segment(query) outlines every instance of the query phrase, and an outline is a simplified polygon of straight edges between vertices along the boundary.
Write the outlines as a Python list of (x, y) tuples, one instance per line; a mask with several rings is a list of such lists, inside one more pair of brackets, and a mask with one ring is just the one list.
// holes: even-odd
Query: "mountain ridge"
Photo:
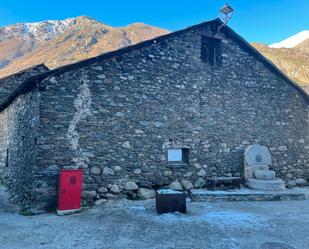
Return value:
[(304, 41), (308, 39), (309, 39), (309, 30), (304, 30), (300, 32), (285, 39), (279, 42), (275, 43), (269, 45), (269, 47), (274, 48), (291, 48), (295, 47)]
[(303, 86), (308, 92), (309, 82), (309, 40), (308, 38), (294, 47), (288, 48), (274, 48), (262, 43), (250, 43), (254, 47), (267, 58), (271, 61), (281, 70), (289, 77), (301, 86)]
[[(168, 33), (170, 31), (142, 23), (135, 23), (122, 27), (112, 27), (87, 16), (80, 16), (75, 18), (70, 18), (60, 21), (56, 20), (12, 25), (0, 28), (0, 78), (13, 73), (17, 72), (33, 65), (43, 63), (52, 68), (72, 63), (127, 46)], [(65, 22), (66, 26), (62, 26)]]

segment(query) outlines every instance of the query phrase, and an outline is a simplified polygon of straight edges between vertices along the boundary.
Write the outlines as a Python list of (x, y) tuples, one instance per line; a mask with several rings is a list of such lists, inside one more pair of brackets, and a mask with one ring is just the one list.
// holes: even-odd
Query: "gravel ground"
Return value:
[(19, 248), (32, 249), (84, 248), (95, 249), (107, 248), (144, 249), (148, 248), (165, 249), (201, 249), (205, 248), (234, 249), (240, 248), (249, 249), (292, 249), (309, 248), (309, 201), (261, 202), (228, 202), (204, 203), (188, 202), (188, 214), (170, 214), (158, 215), (154, 209), (154, 200), (140, 201), (117, 201), (106, 203), (101, 206), (86, 210), (81, 213), (72, 215), (59, 217), (52, 213), (43, 214), (29, 217), (19, 215), (15, 212), (9, 212), (12, 208), (3, 208), (9, 204), (4, 203), (0, 196), (0, 249), (15, 249)]

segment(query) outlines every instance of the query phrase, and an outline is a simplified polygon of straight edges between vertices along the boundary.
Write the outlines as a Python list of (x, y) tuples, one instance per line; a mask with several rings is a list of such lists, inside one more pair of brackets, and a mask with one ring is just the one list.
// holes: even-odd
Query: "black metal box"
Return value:
[(181, 192), (174, 191), (170, 193), (168, 192), (157, 192), (156, 197), (156, 208), (157, 212), (161, 214), (164, 213), (179, 212), (186, 213), (186, 196), (185, 194)]

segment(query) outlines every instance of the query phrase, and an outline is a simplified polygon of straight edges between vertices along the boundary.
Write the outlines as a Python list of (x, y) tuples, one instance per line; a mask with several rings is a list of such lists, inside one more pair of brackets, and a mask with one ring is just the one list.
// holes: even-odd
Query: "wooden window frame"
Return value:
[(201, 61), (208, 64), (212, 66), (221, 66), (222, 62), (221, 40), (215, 38), (202, 35), (201, 42)]

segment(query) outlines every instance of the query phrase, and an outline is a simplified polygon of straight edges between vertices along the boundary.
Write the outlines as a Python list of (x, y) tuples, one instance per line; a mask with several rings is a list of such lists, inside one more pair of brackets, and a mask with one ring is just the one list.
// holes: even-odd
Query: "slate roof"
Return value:
[(33, 76), (24, 81), (9, 97), (0, 104), (0, 113), (13, 102), (16, 97), (31, 90), (36, 87), (38, 82), (49, 76), (59, 74), (75, 69), (81, 68), (97, 62), (98, 62), (128, 53), (132, 51), (140, 49), (148, 46), (156, 42), (160, 42), (191, 30), (207, 25), (214, 25), (218, 27), (221, 26), (221, 30), (220, 31), (237, 42), (239, 46), (250, 54), (259, 61), (267, 68), (279, 78), (289, 84), (302, 94), (306, 100), (309, 105), (309, 95), (305, 91), (286, 75), (269, 60), (265, 57), (252, 46), (248, 42), (229, 27), (223, 24), (223, 22), (218, 18), (213, 20), (207, 21), (187, 28), (164, 35), (145, 41), (126, 47), (111, 52), (105, 53), (95, 57), (87, 59), (71, 64), (60, 67), (53, 70), (48, 71), (44, 73)]
[(0, 79), (0, 103), (6, 100), (18, 86), (19, 86), (26, 80), (32, 76), (39, 74), (40, 74), (49, 70), (44, 64), (39, 64), (23, 70), (11, 75), (7, 76), (4, 77)]
[(10, 78), (17, 77), (29, 72), (34, 71), (40, 68), (44, 69), (44, 70), (48, 71), (50, 70), (46, 65), (42, 63), (43, 64), (38, 64), (22, 70), (4, 77), (0, 78), (0, 84), (4, 81)]

